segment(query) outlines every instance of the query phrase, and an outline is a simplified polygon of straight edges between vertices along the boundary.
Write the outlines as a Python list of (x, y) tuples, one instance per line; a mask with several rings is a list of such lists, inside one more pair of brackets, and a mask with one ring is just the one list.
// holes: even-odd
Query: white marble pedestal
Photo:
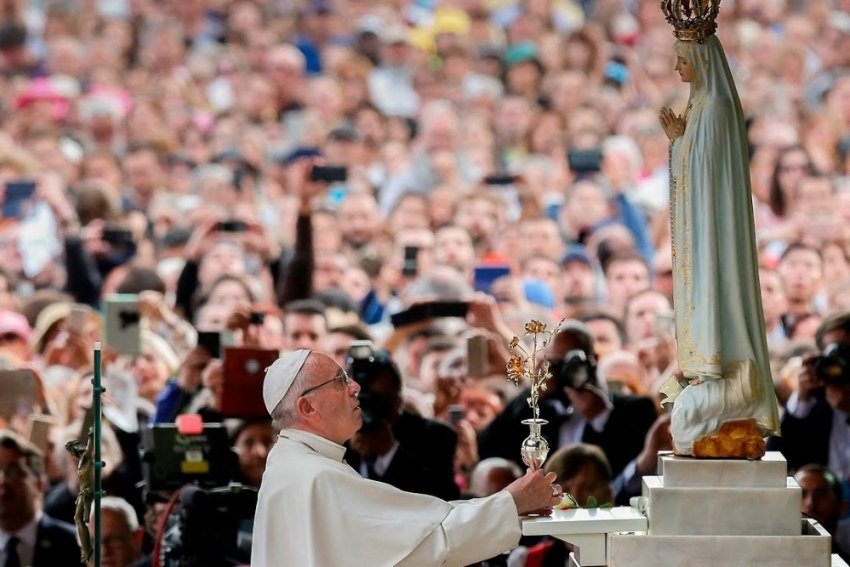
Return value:
[(523, 535), (549, 535), (570, 543), (576, 550), (570, 561), (570, 567), (587, 567), (605, 565), (612, 567), (642, 567), (675, 566), (698, 567), (748, 567), (752, 565), (768, 565), (772, 567), (848, 567), (846, 563), (831, 554), (831, 537), (816, 521), (801, 518), (800, 489), (792, 479), (786, 477), (786, 462), (779, 453), (768, 453), (761, 461), (703, 460), (675, 457), (668, 454), (659, 454), (659, 476), (645, 477), (643, 495), (635, 508), (621, 507), (607, 509), (556, 511), (551, 518), (529, 518), (522, 521)]
[(647, 528), (647, 519), (635, 509), (628, 507), (615, 507), (604, 509), (587, 509), (555, 510), (552, 516), (527, 518), (522, 519), (522, 534), (528, 536), (548, 535), (567, 542), (576, 548), (576, 559), (582, 567), (607, 565), (607, 552), (608, 534), (618, 532), (644, 532)]

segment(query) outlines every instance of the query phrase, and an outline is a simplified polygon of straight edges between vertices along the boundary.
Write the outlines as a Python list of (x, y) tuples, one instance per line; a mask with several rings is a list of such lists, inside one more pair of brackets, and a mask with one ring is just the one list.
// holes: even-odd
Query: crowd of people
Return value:
[[(447, 500), (492, 495), (522, 476), (519, 446), (528, 432), (526, 394), (505, 380), (510, 341), (533, 319), (564, 329), (546, 349), (555, 384), (540, 401), (552, 453), (546, 466), (580, 505), (628, 502), (671, 441), (657, 387), (677, 371), (668, 195), (668, 140), (657, 116), (662, 106), (683, 112), (688, 91), (676, 75), (673, 37), (656, 0), (371, 0), (118, 0), (91, 2), (0, 2), (0, 400), (0, 557), (36, 565), (64, 565), (49, 554), (75, 545), (76, 465), (64, 445), (85, 436), (92, 396), (93, 343), (104, 340), (104, 555), (115, 565), (149, 564), (171, 493), (146, 489), (142, 441), (150, 424), (170, 424), (183, 414), (200, 414), (207, 424), (222, 423), (239, 461), (231, 480), (258, 489), (278, 431), (270, 419), (233, 412), (232, 383), (240, 372), (232, 353), (239, 349), (281, 353), (303, 348), (328, 355), (360, 384), (365, 426), (347, 444), (346, 461), (364, 477)], [(805, 491), (803, 510), (833, 531), (836, 552), (850, 553), (850, 537), (842, 520), (850, 492), (850, 4), (847, 0), (723, 0), (718, 25), (747, 120), (762, 302), (783, 433), (768, 446), (782, 451)], [(116, 299), (137, 306), (141, 328), (137, 353), (116, 348), (105, 313)], [(565, 553), (556, 543), (528, 540), (511, 554), (512, 565)], [(356, 347), (371, 342), (368, 372), (356, 374)], [(837, 364), (846, 374), (823, 374)]]

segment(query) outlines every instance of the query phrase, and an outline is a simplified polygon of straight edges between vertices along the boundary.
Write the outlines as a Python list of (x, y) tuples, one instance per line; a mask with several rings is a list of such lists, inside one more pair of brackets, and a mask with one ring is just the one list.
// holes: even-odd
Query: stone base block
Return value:
[(674, 456), (670, 453), (659, 453), (659, 475), (663, 475), (664, 487), (690, 487), (694, 488), (711, 487), (741, 487), (782, 488), (786, 486), (787, 462), (780, 452), (767, 452), (761, 460), (701, 459)]
[(699, 567), (746, 567), (759, 566), (782, 567), (830, 567), (834, 564), (831, 555), (831, 540), (827, 532), (814, 520), (804, 520), (801, 536), (799, 526), (795, 536), (666, 536), (610, 534), (608, 541), (608, 567), (645, 567), (674, 566)]
[(800, 506), (801, 490), (792, 478), (787, 478), (785, 486), (781, 488), (726, 488), (673, 488), (666, 486), (666, 474), (664, 478), (655, 476), (643, 478), (643, 494), (646, 500), (650, 534), (656, 536), (669, 535), (722, 536), (744, 534), (751, 536), (799, 536), (801, 516)]

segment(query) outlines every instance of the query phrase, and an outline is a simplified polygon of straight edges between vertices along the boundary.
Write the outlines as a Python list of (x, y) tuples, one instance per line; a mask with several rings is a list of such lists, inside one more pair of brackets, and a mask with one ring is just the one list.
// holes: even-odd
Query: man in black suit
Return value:
[[(618, 475), (642, 450), (646, 435), (658, 415), (650, 398), (613, 393), (609, 394), (602, 378), (596, 375), (596, 363), (592, 338), (585, 325), (579, 321), (569, 320), (562, 323), (560, 332), (552, 339), (545, 352), (552, 374), (546, 391), (540, 394), (540, 417), (548, 421), (542, 432), (550, 446), (550, 453), (570, 443), (582, 442), (600, 446), (609, 461), (614, 475)], [(526, 389), (514, 398), (479, 436), (479, 458), (501, 457), (521, 463), (520, 446), (530, 430), (520, 422), (533, 416), (527, 402), (530, 390)]]
[(5, 567), (56, 567), (80, 565), (80, 549), (77, 543), (75, 528), (69, 524), (52, 519), (41, 511), (43, 489), (45, 485), (43, 458), (41, 451), (9, 430), (0, 430), (0, 503), (0, 566)]
[(350, 441), (345, 460), (364, 477), (384, 482), (406, 491), (432, 495), (447, 500), (459, 498), (459, 489), (454, 480), (454, 455), (457, 444), (457, 435), (449, 425), (402, 410), (402, 378), (395, 364), (384, 351), (376, 351), (367, 359), (355, 360), (349, 364), (348, 372), (362, 387), (358, 396), (363, 416), (363, 426)]
[(850, 311), (827, 318), (816, 331), (816, 342), (821, 355), (806, 360), (798, 380), (797, 390), (789, 397), (781, 422), (781, 437), (774, 437), (768, 440), (768, 450), (780, 450), (788, 462), (788, 470), (795, 471), (804, 465), (812, 463), (827, 466), (843, 480), (850, 479)]

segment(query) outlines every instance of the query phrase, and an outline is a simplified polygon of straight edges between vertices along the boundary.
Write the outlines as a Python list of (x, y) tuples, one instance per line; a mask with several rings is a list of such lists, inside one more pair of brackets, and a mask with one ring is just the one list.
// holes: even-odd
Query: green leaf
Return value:
[(592, 495), (588, 497), (587, 502), (585, 508), (591, 509), (592, 508), (596, 508), (598, 507), (597, 503), (597, 499), (593, 496)]

